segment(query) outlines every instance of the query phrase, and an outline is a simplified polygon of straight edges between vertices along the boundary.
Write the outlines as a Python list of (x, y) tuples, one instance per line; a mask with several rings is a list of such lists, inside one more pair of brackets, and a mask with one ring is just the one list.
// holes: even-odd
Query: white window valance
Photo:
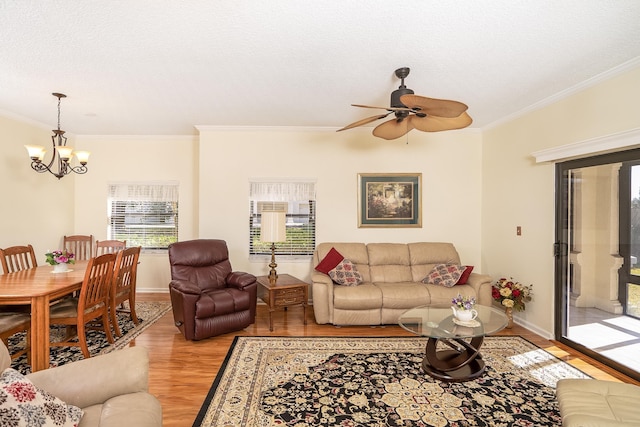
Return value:
[(169, 182), (147, 183), (110, 183), (108, 197), (112, 200), (118, 200), (122, 201), (127, 200), (161, 202), (173, 202), (178, 201), (178, 183), (174, 181)]
[(282, 180), (271, 178), (267, 180), (263, 179), (250, 179), (250, 200), (259, 201), (292, 201), (315, 200), (316, 194), (316, 181), (310, 179)]

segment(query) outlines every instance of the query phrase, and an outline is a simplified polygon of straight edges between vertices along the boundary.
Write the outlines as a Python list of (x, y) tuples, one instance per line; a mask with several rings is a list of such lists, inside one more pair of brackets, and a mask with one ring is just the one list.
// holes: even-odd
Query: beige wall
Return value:
[[(95, 239), (102, 240), (107, 238), (107, 190), (109, 182), (128, 181), (177, 181), (179, 185), (179, 235), (181, 240), (197, 238), (197, 204), (195, 198), (197, 187), (197, 138), (190, 136), (167, 137), (163, 136), (113, 136), (89, 137), (77, 136), (77, 145), (91, 152), (89, 166), (90, 170), (86, 175), (76, 178), (75, 204), (69, 206), (75, 206), (75, 232), (79, 234), (93, 234)], [(141, 253), (138, 274), (138, 288), (142, 291), (167, 291), (170, 278), (167, 253)]]
[[(0, 247), (33, 244), (38, 264), (45, 264), (45, 253), (58, 247), (64, 234), (73, 231), (74, 223), (74, 187), (75, 177), (65, 177), (60, 181), (48, 172), (40, 174), (33, 171), (24, 145), (42, 145), (50, 149), (52, 131), (45, 127), (17, 119), (0, 116), (0, 132), (2, 136), (0, 144), (0, 175), (2, 207), (0, 215)], [(72, 145), (71, 138), (68, 145)]]
[[(637, 113), (637, 101), (640, 97), (640, 68), (637, 68), (543, 108), (483, 132), (482, 179), (482, 269), (496, 277), (511, 276), (524, 283), (534, 285), (534, 298), (525, 311), (516, 313), (516, 320), (547, 336), (551, 336), (553, 331), (554, 289), (554, 259), (552, 249), (554, 238), (554, 203), (555, 169), (552, 163), (535, 163), (531, 153), (541, 150), (579, 142), (640, 127), (640, 117)], [(516, 236), (517, 225), (522, 226), (522, 236)]]
[[(411, 132), (408, 139), (387, 141), (372, 137), (370, 129), (337, 133), (333, 130), (309, 130), (283, 129), (232, 131), (200, 127), (200, 236), (221, 238), (228, 241), (233, 267), (259, 275), (268, 274), (267, 262), (250, 262), (248, 252), (249, 179), (263, 177), (312, 178), (317, 180), (317, 243), (329, 241), (385, 242), (447, 241), (455, 243), (463, 262), (480, 266), (480, 178), (481, 134), (470, 130), (436, 134)], [(357, 173), (403, 173), (422, 172), (422, 228), (357, 228)], [(287, 262), (276, 259), (279, 272), (291, 273), (302, 279), (308, 279), (312, 268), (310, 262)]]

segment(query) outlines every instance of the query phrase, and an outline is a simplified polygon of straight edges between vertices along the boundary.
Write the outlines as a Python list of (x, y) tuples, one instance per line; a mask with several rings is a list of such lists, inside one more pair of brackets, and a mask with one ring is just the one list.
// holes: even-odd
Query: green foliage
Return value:
[[(286, 232), (287, 239), (286, 242), (276, 243), (275, 255), (312, 255), (315, 248), (315, 236), (313, 230), (306, 227), (287, 227)], [(271, 243), (260, 241), (259, 228), (256, 227), (251, 230), (252, 242), (252, 254), (271, 254)]]

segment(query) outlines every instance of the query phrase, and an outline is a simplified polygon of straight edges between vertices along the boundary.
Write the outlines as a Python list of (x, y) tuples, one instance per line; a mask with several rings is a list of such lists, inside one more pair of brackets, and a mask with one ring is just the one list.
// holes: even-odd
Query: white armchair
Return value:
[[(115, 426), (162, 427), (162, 408), (156, 397), (148, 393), (148, 353), (144, 347), (130, 347), (124, 349), (26, 375), (27, 379), (37, 387), (71, 405), (81, 408), (84, 413), (78, 427), (97, 426)], [(3, 371), (10, 366), (10, 358), (7, 348), (0, 341), (0, 370)]]

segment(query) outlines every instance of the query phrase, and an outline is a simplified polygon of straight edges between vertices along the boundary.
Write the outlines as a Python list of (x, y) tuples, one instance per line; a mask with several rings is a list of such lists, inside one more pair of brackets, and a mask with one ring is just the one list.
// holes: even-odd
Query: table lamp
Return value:
[(270, 269), (269, 278), (270, 282), (274, 283), (278, 278), (276, 270), (277, 265), (275, 261), (275, 242), (286, 242), (286, 215), (284, 211), (263, 210), (261, 214), (261, 242), (271, 242), (271, 261), (269, 265)]

